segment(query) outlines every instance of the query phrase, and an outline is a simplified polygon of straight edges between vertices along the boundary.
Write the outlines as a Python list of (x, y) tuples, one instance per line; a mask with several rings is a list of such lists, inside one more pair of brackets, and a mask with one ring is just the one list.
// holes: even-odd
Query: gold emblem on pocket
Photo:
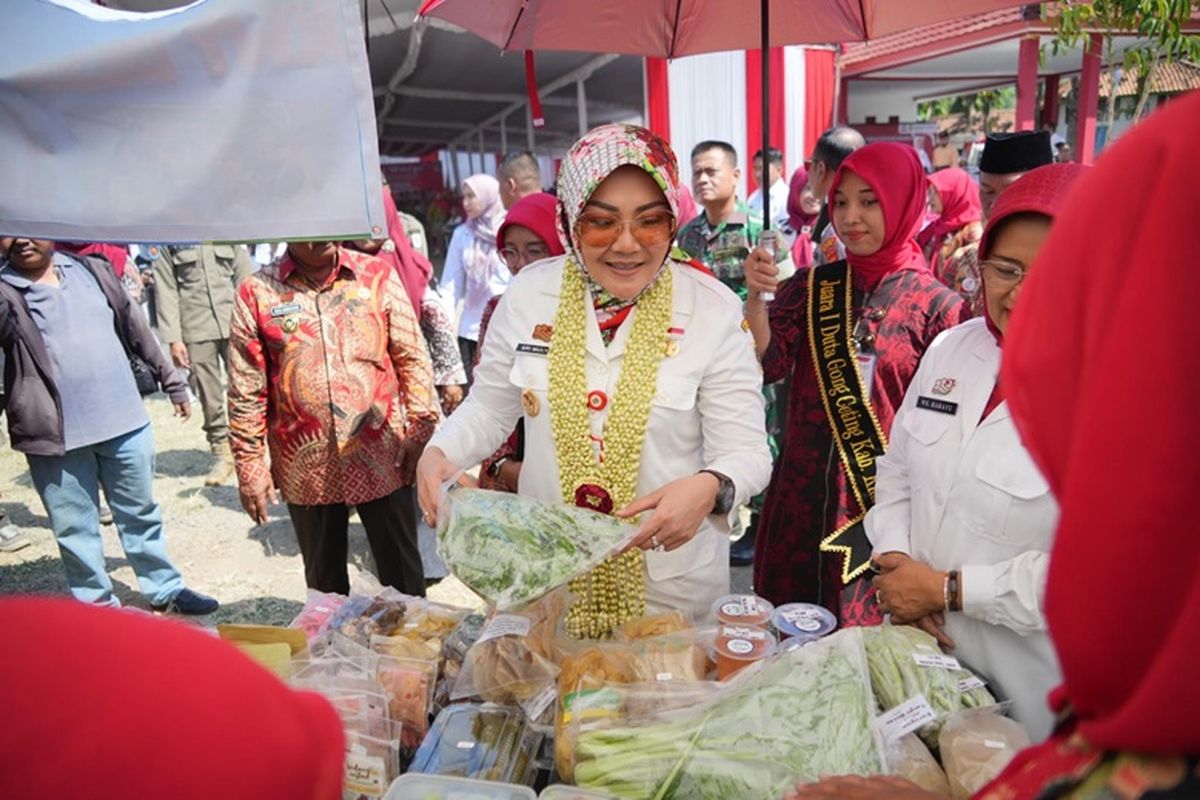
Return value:
[(536, 417), (540, 412), (540, 401), (535, 392), (531, 389), (525, 389), (522, 393), (522, 403), (525, 413), (530, 417)]

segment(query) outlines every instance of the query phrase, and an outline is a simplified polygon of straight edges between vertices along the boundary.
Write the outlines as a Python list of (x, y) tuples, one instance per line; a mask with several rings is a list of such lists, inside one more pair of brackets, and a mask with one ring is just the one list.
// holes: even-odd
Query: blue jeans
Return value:
[(123, 549), (137, 577), (141, 592), (155, 605), (168, 603), (183, 587), (182, 577), (166, 554), (161, 513), (152, 493), (155, 453), (152, 428), (148, 425), (104, 442), (71, 450), (60, 456), (27, 456), (32, 480), (44, 504), (60, 550), (70, 590), (77, 599), (94, 604), (119, 606), (106, 570), (99, 520), (99, 485), (103, 485)]

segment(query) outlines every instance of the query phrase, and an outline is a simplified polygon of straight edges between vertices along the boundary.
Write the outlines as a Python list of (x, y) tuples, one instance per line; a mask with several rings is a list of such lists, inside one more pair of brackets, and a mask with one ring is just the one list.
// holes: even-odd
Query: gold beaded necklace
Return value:
[[(598, 458), (590, 434), (586, 361), (586, 304), (589, 293), (582, 270), (570, 256), (564, 266), (560, 297), (549, 356), (549, 406), (563, 501), (600, 510), (622, 509), (636, 498), (641, 454), (652, 400), (656, 392), (658, 368), (666, 348), (673, 307), (673, 277), (669, 264), (638, 301), (616, 391), (604, 427), (602, 457)], [(575, 598), (566, 618), (567, 633), (576, 638), (604, 638), (625, 621), (642, 616), (645, 610), (644, 555), (639, 548), (609, 559), (568, 585)]]

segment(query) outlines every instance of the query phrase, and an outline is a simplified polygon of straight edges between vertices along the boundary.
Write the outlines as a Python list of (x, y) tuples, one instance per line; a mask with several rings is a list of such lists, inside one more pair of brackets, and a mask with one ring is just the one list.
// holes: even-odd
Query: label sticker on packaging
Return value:
[(459, 749), (470, 749), (475, 748), (476, 742), (472, 741), (460, 741), (455, 745)]
[(673, 674), (669, 672), (661, 672), (656, 675), (656, 681), (669, 681), (673, 679)]
[(387, 790), (388, 784), (384, 759), (380, 757), (371, 757), (359, 752), (350, 751), (346, 753), (345, 765), (344, 788), (348, 793), (381, 799)]
[(499, 614), (490, 621), (476, 643), (481, 643), (504, 636), (525, 636), (529, 633), (532, 623), (530, 619), (521, 615)]
[(525, 704), (524, 709), (527, 715), (530, 720), (537, 720), (556, 698), (557, 694), (554, 685), (548, 687), (534, 697)]
[(876, 719), (874, 724), (886, 741), (891, 741), (899, 738), (931, 722), (935, 721), (936, 715), (923, 694), (918, 694), (895, 708), (883, 714)]
[(961, 670), (961, 665), (955, 657), (941, 654), (933, 655), (920, 654), (914, 653), (913, 658), (918, 665), (926, 668), (952, 670)]
[(958, 684), (958, 688), (960, 692), (966, 692), (985, 687), (985, 682), (977, 676), (972, 676), (968, 678), (960, 680)]
[(753, 651), (754, 645), (746, 640), (739, 639), (728, 640), (727, 647), (730, 652), (739, 655), (744, 655)]
[(794, 608), (783, 611), (780, 616), (799, 630), (805, 632), (815, 632), (821, 629), (824, 620), (821, 614), (814, 609), (808, 608)]
[(748, 616), (755, 616), (762, 613), (756, 598), (752, 596), (743, 596), (737, 600), (725, 603), (721, 607), (721, 611), (724, 615), (729, 617)]
[(1000, 741), (985, 739), (983, 743), (986, 748), (993, 749), (999, 749), (1001, 750), (1006, 748), (1006, 744)]
[(722, 635), (731, 638), (755, 640), (763, 640), (767, 638), (768, 633), (760, 629), (735, 626), (726, 626), (721, 629)]

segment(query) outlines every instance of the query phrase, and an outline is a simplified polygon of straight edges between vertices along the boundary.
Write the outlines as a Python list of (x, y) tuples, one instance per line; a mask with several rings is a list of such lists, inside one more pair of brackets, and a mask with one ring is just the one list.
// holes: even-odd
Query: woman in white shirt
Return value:
[(705, 270), (669, 258), (678, 214), (678, 166), (670, 146), (645, 128), (608, 124), (592, 131), (573, 147), (562, 167), (558, 185), (558, 225), (568, 254), (528, 265), (515, 278), (492, 316), (472, 392), (429, 443), (418, 469), (419, 503), (428, 520), (436, 516), (440, 482), (491, 454), (524, 416), (525, 455), (517, 492), (546, 501), (564, 502), (640, 521), (631, 548), (571, 584), (577, 597), (567, 617), (568, 632), (580, 637), (601, 637), (626, 620), (648, 612), (682, 608), (702, 621), (711, 615), (711, 603), (729, 590), (728, 512), (765, 488), (772, 464), (764, 426), (761, 375), (737, 297)]
[(1070, 184), (1084, 169), (1076, 165), (1051, 165), (1034, 170), (1007, 189), (997, 202), (980, 244), (980, 270), (986, 300), (985, 315), (943, 332), (926, 352), (893, 424), (889, 449), (877, 465), (877, 502), (866, 518), (866, 530), (874, 548), (877, 598), (894, 623), (912, 623), (928, 631), (993, 686), (999, 696), (1013, 701), (1012, 714), (1038, 741), (1050, 734), (1053, 722), (1045, 695), (1062, 680), (1042, 615), (1045, 577), (1059, 509), (1043, 478), (1020, 441), (998, 381), (1004, 333), (1024, 276), (1038, 252)]
[(448, 246), (439, 291), (452, 311), (457, 311), (460, 301), (462, 306), (458, 335), (462, 359), (467, 372), (468, 385), (471, 381), (481, 318), (488, 301), (504, 292), (511, 275), (496, 247), (496, 236), (506, 214), (500, 199), (498, 181), (490, 175), (478, 174), (467, 178), (463, 185), (463, 210), (468, 220), (455, 228)]

